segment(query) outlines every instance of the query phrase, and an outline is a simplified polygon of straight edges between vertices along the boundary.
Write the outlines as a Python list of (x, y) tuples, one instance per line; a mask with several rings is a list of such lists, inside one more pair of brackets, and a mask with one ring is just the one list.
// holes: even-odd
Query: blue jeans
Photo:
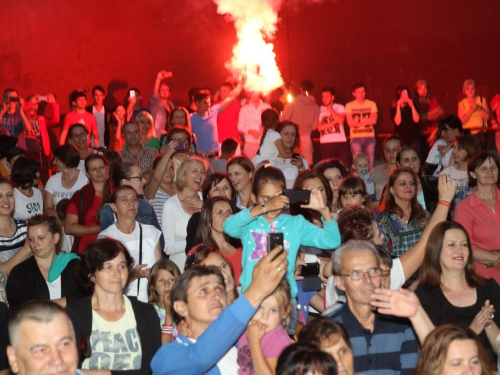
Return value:
[(358, 153), (362, 152), (366, 154), (369, 158), (370, 162), (370, 172), (373, 167), (374, 157), (375, 151), (376, 141), (374, 137), (370, 137), (368, 138), (352, 138), (350, 148), (351, 146), (351, 151), (353, 158)]

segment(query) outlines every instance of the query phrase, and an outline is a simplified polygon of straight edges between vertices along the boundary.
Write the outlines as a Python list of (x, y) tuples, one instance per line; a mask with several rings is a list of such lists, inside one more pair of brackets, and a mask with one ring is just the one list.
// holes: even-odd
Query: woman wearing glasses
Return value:
[(388, 179), (385, 195), (379, 207), (379, 213), (377, 217), (377, 222), (381, 231), (385, 236), (383, 243), (384, 247), (391, 252), (392, 256), (399, 257), (416, 244), (421, 236), (430, 219), (430, 215), (421, 205), (417, 199), (418, 178), (414, 170), (408, 167), (399, 167), (392, 171)]
[[(103, 200), (105, 204), (100, 213), (100, 228), (102, 232), (115, 222), (115, 217), (110, 205), (108, 203), (110, 198), (111, 192), (109, 188), (111, 181), (115, 189), (116, 187), (124, 185), (129, 185), (133, 187), (139, 197), (142, 197), (144, 193), (144, 187), (146, 183), (142, 170), (137, 164), (131, 163), (120, 163), (114, 168), (112, 176), (106, 183)], [(139, 199), (139, 204), (138, 213), (136, 217), (138, 223), (152, 225), (161, 231), (161, 228), (159, 224), (153, 208), (145, 199)], [(160, 240), (163, 247), (163, 235)]]
[(71, 198), (68, 206), (64, 225), (65, 233), (74, 236), (74, 240), (71, 252), (81, 254), (84, 250), (89, 242), (95, 239), (100, 232), (99, 217), (99, 212), (102, 207), (103, 195), (108, 172), (106, 159), (100, 155), (91, 155), (86, 158), (85, 163), (86, 174), (90, 182), (81, 189), (73, 194)]

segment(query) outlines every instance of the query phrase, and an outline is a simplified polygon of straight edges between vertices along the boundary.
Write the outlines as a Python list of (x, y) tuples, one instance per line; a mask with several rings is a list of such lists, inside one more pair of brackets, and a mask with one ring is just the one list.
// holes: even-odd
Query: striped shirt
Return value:
[(2, 262), (6, 262), (18, 252), (24, 245), (26, 240), (27, 234), (27, 224), (26, 220), (18, 220), (14, 219), (16, 226), (16, 230), (14, 234), (10, 237), (0, 236), (0, 254)]
[(343, 324), (349, 334), (354, 358), (355, 374), (374, 375), (382, 375), (411, 374), (416, 366), (419, 358), (417, 340), (409, 320), (391, 316), (375, 313), (374, 326), (373, 332), (364, 328), (350, 310), (348, 302), (329, 318)]
[(161, 227), (161, 219), (163, 207), (164, 203), (172, 196), (169, 195), (164, 191), (160, 188), (158, 188), (157, 192), (154, 198), (147, 201), (151, 204), (157, 217), (158, 221)]

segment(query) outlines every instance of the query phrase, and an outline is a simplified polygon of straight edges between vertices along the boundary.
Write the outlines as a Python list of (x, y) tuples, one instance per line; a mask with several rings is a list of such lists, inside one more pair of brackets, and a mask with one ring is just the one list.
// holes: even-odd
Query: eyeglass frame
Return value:
[[(382, 277), (382, 269), (379, 267), (374, 267), (365, 272), (355, 270), (351, 272), (359, 272), (361, 275), (362, 276), (358, 279), (353, 279), (352, 274), (341, 274), (337, 276), (348, 276), (350, 277), (352, 281), (356, 282), (365, 279), (365, 275), (368, 275), (370, 279), (376, 278), (378, 277)], [(374, 275), (372, 276), (369, 274), (370, 270), (374, 270), (378, 271), (379, 274), (378, 275)]]

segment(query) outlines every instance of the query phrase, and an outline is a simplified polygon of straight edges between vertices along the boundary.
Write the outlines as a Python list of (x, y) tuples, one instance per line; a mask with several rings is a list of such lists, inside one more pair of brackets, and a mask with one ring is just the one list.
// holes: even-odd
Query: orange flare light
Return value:
[(244, 87), (250, 91), (266, 94), (284, 84), (275, 60), (275, 56), (272, 43), (266, 43), (265, 38), (272, 39), (276, 30), (276, 26), (278, 19), (277, 13), (281, 5), (281, 0), (214, 0), (218, 6), (217, 13), (229, 15), (234, 19), (238, 42), (233, 48), (233, 58), (226, 63), (226, 68), (231, 71), (234, 76), (238, 76), (246, 69), (247, 80)]

